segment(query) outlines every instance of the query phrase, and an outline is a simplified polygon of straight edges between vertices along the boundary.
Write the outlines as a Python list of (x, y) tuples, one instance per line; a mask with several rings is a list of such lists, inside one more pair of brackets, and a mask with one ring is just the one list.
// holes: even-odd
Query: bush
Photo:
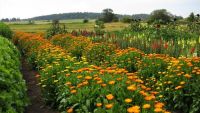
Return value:
[(84, 23), (88, 23), (90, 21), (88, 19), (84, 19), (83, 22)]
[(2, 36), (7, 38), (10, 39), (12, 38), (12, 32), (8, 25), (5, 24), (0, 22), (0, 35), (2, 35)]
[(130, 23), (134, 20), (129, 17), (124, 17), (121, 21), (124, 23)]
[(17, 50), (13, 44), (6, 39), (2, 37), (0, 37), (0, 113), (23, 113), (24, 111), (24, 107), (27, 106), (28, 99), (27, 99), (25, 82), (22, 78), (19, 67), (20, 67), (19, 57), (20, 57), (19, 51)]

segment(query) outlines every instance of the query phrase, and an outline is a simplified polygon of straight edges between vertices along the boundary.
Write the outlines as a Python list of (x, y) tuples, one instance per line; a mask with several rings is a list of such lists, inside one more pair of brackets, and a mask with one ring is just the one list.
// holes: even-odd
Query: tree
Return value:
[(150, 15), (149, 21), (150, 23), (155, 22), (162, 24), (166, 24), (170, 22), (172, 20), (173, 16), (172, 14), (165, 9), (160, 9), (158, 10), (154, 10)]
[(106, 8), (108, 9), (104, 9), (102, 13), (103, 13), (103, 17), (98, 20), (102, 21), (106, 23), (114, 21), (118, 21), (118, 17), (114, 14), (112, 9)]
[(190, 13), (189, 17), (186, 19), (190, 22), (194, 22), (195, 20), (195, 16), (193, 12), (191, 13)]

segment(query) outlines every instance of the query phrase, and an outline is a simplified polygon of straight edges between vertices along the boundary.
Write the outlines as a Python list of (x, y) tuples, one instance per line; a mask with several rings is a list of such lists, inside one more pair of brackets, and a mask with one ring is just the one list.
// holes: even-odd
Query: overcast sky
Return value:
[(36, 16), (44, 15), (61, 13), (74, 12), (101, 12), (104, 8), (109, 8), (113, 9), (114, 13), (121, 14), (132, 14), (147, 13), (147, 14), (156, 9), (162, 9), (162, 8), (166, 9), (172, 13), (178, 15), (184, 16), (184, 17), (188, 16), (191, 12), (198, 13), (200, 13), (200, 0), (0, 0), (0, 19), (8, 17), (9, 18), (15, 17), (24, 18), (28, 18)]

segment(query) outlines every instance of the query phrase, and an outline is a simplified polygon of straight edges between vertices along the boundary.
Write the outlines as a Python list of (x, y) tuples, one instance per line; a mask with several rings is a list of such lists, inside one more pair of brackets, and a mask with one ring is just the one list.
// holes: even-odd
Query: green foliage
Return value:
[(123, 17), (121, 21), (124, 23), (130, 23), (134, 20), (132, 18), (128, 17), (124, 17), (124, 19)]
[(8, 25), (4, 24), (5, 23), (0, 22), (0, 35), (9, 39), (13, 38), (12, 37), (12, 32)]
[(46, 32), (46, 38), (49, 38), (57, 34), (63, 34), (67, 32), (65, 25), (62, 27), (60, 25), (59, 20), (53, 20), (52, 25)]
[(130, 30), (134, 32), (139, 32), (145, 29), (144, 28), (141, 24), (140, 21), (141, 20), (135, 20), (131, 22), (130, 26)]
[(154, 23), (166, 24), (170, 22), (172, 19), (172, 14), (171, 14), (165, 9), (161, 9), (157, 10), (154, 10), (151, 14), (149, 20), (149, 22)]
[(2, 37), (0, 37), (0, 112), (3, 113), (23, 113), (24, 111), (24, 107), (27, 106), (28, 102), (27, 104), (28, 101), (26, 93), (27, 90), (25, 85), (25, 81), (24, 81), (20, 72), (20, 64), (19, 59), (20, 55), (19, 52), (15, 46), (10, 42), (6, 39)]
[(96, 34), (100, 35), (104, 33), (104, 30), (103, 29), (105, 28), (104, 23), (103, 21), (96, 20), (95, 23), (94, 29), (96, 33)]
[(28, 23), (30, 25), (34, 24), (36, 23), (32, 20), (29, 20)]

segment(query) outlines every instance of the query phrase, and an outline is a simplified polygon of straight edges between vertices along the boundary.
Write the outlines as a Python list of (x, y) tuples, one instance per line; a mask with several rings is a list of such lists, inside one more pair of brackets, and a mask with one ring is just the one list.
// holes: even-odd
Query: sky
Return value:
[(102, 10), (106, 8), (110, 8), (113, 9), (114, 13), (119, 14), (131, 14), (129, 15), (143, 13), (150, 14), (153, 10), (158, 9), (166, 9), (173, 14), (180, 16), (186, 17), (192, 12), (196, 13), (194, 14), (200, 13), (200, 0), (0, 0), (0, 19), (5, 18), (12, 18), (12, 17), (24, 19), (42, 15), (55, 14), (73, 12), (102, 12)]

